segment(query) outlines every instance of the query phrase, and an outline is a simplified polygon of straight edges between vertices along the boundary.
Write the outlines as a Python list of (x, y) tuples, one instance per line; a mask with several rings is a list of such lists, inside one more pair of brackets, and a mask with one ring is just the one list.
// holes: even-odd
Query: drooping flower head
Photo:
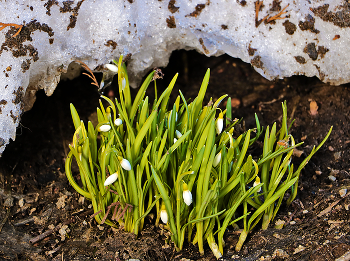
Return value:
[(104, 183), (104, 186), (107, 186), (113, 183), (117, 180), (118, 176), (118, 175), (117, 171), (116, 173), (114, 173), (107, 178)]
[(160, 217), (163, 223), (166, 224), (167, 224), (168, 220), (168, 216), (164, 202), (161, 207)]
[(184, 201), (187, 206), (190, 206), (192, 202), (192, 193), (190, 192), (186, 183), (183, 183), (183, 197)]
[(223, 128), (223, 114), (224, 113), (220, 112), (216, 122), (216, 131), (218, 135), (222, 132)]

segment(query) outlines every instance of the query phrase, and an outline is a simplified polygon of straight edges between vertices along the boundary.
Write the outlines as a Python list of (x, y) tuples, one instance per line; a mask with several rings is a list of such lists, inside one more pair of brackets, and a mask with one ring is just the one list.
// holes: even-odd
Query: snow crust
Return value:
[[(177, 49), (194, 49), (208, 56), (217, 56), (225, 53), (251, 64), (261, 74), (268, 79), (280, 78), (296, 75), (318, 76), (322, 81), (337, 85), (350, 81), (349, 65), (350, 15), (350, 4), (341, 0), (320, 0), (316, 1), (292, 0), (236, 1), (208, 0), (124, 0), (38, 1), (26, 0), (16, 1), (0, 1), (0, 22), (22, 25), (21, 32), (16, 36), (17, 28), (9, 26), (0, 31), (0, 65), (2, 69), (0, 75), (0, 155), (10, 139), (15, 140), (15, 134), (23, 109), (29, 109), (35, 100), (35, 92), (39, 89), (44, 89), (47, 95), (51, 95), (60, 79), (62, 73), (67, 71), (68, 65), (75, 60), (83, 61), (91, 68), (98, 70), (103, 65), (122, 55), (132, 54), (128, 67), (132, 84), (135, 85), (142, 76), (153, 67), (163, 67), (167, 65), (171, 52)], [(278, 14), (284, 10), (285, 14)]]

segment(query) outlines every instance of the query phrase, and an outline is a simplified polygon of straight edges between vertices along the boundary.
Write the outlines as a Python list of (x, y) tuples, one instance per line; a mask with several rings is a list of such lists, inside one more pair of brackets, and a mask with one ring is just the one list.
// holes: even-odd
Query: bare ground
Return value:
[[(298, 197), (290, 207), (283, 206), (276, 219), (286, 220), (286, 226), (278, 231), (272, 226), (264, 231), (257, 229), (252, 232), (240, 252), (233, 251), (240, 234), (232, 230), (226, 233), (224, 260), (335, 260), (350, 250), (349, 223), (349, 212), (350, 202), (348, 194), (341, 195), (350, 185), (348, 148), (350, 143), (349, 131), (350, 99), (349, 84), (337, 87), (321, 83), (318, 79), (296, 76), (282, 80), (268, 81), (255, 72), (250, 65), (228, 56), (209, 58), (196, 53), (183, 51), (174, 53), (168, 67), (163, 69), (166, 77), (157, 83), (160, 89), (165, 88), (177, 71), (180, 75), (173, 92), (177, 96), (177, 89), (181, 89), (186, 98), (195, 97), (207, 68), (211, 68), (211, 77), (206, 98), (217, 98), (226, 93), (233, 98), (232, 104), (235, 118), (244, 118), (246, 127), (254, 127), (254, 112), (258, 115), (263, 127), (275, 122), (280, 123), (282, 113), (281, 102), (287, 101), (288, 115), (296, 120), (291, 131), (297, 142), (303, 141), (300, 158), (295, 157), (295, 162), (300, 162), (311, 150), (313, 145), (317, 145), (327, 133), (330, 126), (334, 126), (333, 132), (324, 146), (312, 159), (301, 174)], [(151, 218), (147, 222), (146, 228), (136, 240), (134, 235), (98, 225), (90, 216), (92, 212), (87, 201), (82, 199), (69, 184), (64, 174), (64, 162), (74, 130), (69, 110), (69, 103), (73, 102), (83, 120), (87, 120), (97, 109), (99, 95), (86, 76), (68, 82), (62, 82), (51, 97), (46, 97), (43, 92), (38, 92), (36, 103), (31, 111), (24, 113), (16, 140), (9, 145), (0, 160), (0, 260), (127, 260), (132, 258), (143, 260), (216, 260), (208, 248), (204, 256), (200, 256), (195, 245), (186, 244), (184, 251), (176, 252), (170, 242), (169, 234), (160, 228), (153, 226)], [(329, 176), (334, 176), (336, 181), (331, 181)]]

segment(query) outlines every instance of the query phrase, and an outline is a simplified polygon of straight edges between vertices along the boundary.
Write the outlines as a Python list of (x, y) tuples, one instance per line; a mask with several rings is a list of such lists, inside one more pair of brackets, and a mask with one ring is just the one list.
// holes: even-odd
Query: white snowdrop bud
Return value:
[(118, 173), (117, 172), (111, 175), (105, 180), (104, 185), (105, 186), (107, 186), (113, 183), (117, 180), (118, 176)]
[(178, 142), (177, 141), (176, 137), (175, 139), (174, 137), (174, 143)]
[(110, 64), (105, 64), (105, 67), (109, 70), (113, 72), (118, 73), (118, 67), (116, 65)]
[(167, 224), (168, 220), (168, 217), (166, 209), (164, 203), (161, 208), (161, 210), (160, 217), (163, 223), (166, 224)]
[(106, 124), (102, 125), (98, 128), (98, 131), (102, 132), (106, 132), (110, 131), (111, 127), (110, 125)]
[(122, 125), (122, 120), (120, 118), (116, 118), (116, 120), (114, 122), (115, 125), (118, 126)]
[(127, 159), (121, 158), (123, 157), (118, 156), (119, 161), (123, 169), (128, 170), (126, 171), (130, 171), (132, 168), (130, 163)]
[[(260, 184), (260, 178), (257, 176), (254, 183), (253, 182), (253, 187), (254, 187)], [(261, 192), (261, 186), (258, 191), (259, 192)]]
[(126, 86), (126, 80), (124, 77), (122, 80), (122, 89), (123, 91)]
[(183, 197), (184, 201), (187, 206), (190, 206), (192, 202), (192, 194), (188, 189), (188, 187), (186, 183), (183, 183)]
[(180, 139), (182, 136), (181, 132), (177, 130), (176, 129), (175, 133), (178, 139)]
[(216, 130), (218, 135), (222, 132), (223, 128), (223, 114), (224, 113), (220, 112), (216, 122)]
[(215, 157), (213, 163), (213, 167), (215, 167), (220, 163), (221, 159), (221, 150)]

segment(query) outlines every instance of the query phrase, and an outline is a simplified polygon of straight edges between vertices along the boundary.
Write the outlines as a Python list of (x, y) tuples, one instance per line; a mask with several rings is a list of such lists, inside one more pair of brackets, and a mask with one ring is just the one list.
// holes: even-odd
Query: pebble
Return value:
[(18, 202), (19, 206), (22, 208), (23, 207), (25, 202), (24, 198), (21, 198)]
[(334, 175), (330, 175), (328, 176), (329, 180), (334, 181), (332, 182), (336, 181), (336, 177), (332, 176)]
[(284, 220), (280, 220), (280, 219), (276, 221), (275, 224), (275, 228), (278, 229), (282, 229), (285, 223), (285, 221)]
[(334, 154), (334, 158), (336, 161), (340, 159), (341, 157), (341, 152), (335, 152)]
[(275, 250), (272, 257), (273, 257), (273, 259), (276, 257), (284, 258), (288, 258), (289, 256), (285, 250), (281, 249), (275, 249)]
[(14, 198), (12, 196), (8, 196), (8, 198), (7, 196), (3, 204), (5, 207), (12, 207), (14, 204)]
[(340, 188), (339, 193), (341, 197), (345, 197), (346, 193), (347, 193), (347, 189), (341, 189)]
[(305, 247), (301, 245), (300, 245), (294, 250), (293, 254), (296, 254), (305, 250)]

